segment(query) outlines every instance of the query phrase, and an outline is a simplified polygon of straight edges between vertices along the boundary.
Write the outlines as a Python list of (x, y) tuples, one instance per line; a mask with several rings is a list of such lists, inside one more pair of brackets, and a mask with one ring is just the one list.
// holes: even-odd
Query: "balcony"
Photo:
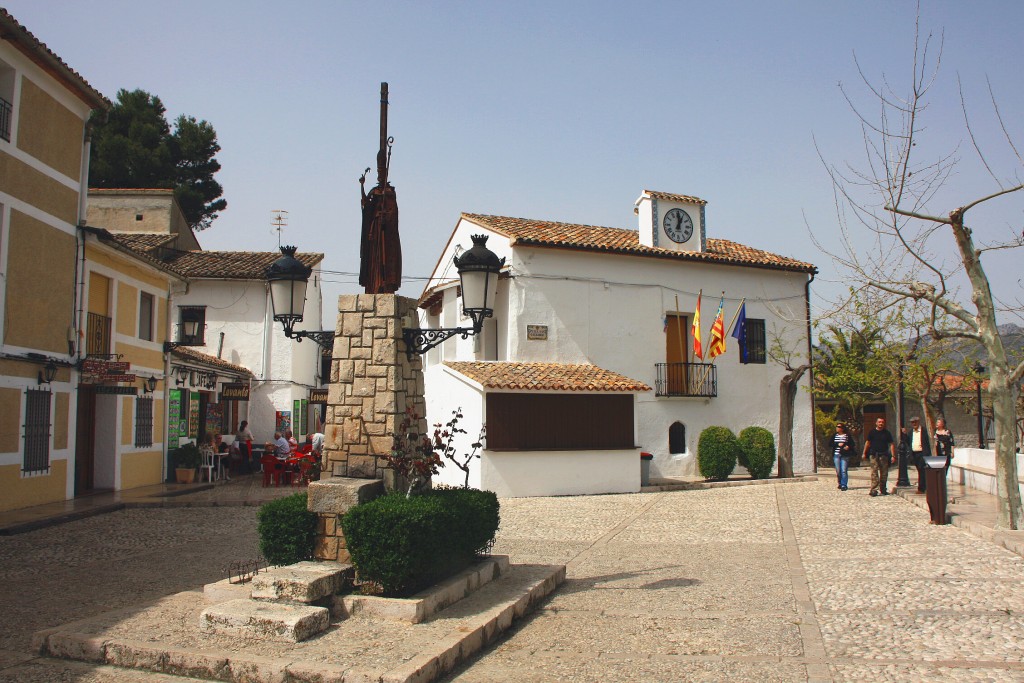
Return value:
[(10, 142), (11, 138), (12, 110), (12, 104), (4, 98), (0, 98), (0, 137), (6, 141)]
[(717, 369), (715, 365), (708, 363), (661, 363), (656, 365), (656, 396), (677, 397), (717, 397)]
[(110, 346), (111, 340), (111, 318), (95, 313), (87, 313), (86, 344), (86, 352), (87, 356), (108, 356), (111, 352)]

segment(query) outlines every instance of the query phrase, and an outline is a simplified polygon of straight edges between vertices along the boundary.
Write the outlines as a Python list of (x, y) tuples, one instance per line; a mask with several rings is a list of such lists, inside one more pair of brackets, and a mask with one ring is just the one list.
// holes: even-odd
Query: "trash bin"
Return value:
[(946, 475), (948, 458), (944, 456), (924, 456), (925, 468), (926, 499), (928, 504), (932, 524), (943, 525), (948, 523), (946, 515), (947, 491)]
[(641, 486), (646, 486), (650, 485), (650, 470), (651, 462), (653, 459), (653, 455), (646, 452), (641, 452)]

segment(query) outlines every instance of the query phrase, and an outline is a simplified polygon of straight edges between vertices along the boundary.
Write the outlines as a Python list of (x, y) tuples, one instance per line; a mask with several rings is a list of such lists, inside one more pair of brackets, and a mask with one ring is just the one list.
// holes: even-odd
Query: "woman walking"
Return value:
[(838, 489), (842, 491), (848, 490), (848, 476), (849, 458), (854, 452), (854, 447), (852, 437), (847, 431), (847, 427), (844, 423), (840, 422), (836, 424), (836, 431), (831, 440), (831, 445), (837, 477)]

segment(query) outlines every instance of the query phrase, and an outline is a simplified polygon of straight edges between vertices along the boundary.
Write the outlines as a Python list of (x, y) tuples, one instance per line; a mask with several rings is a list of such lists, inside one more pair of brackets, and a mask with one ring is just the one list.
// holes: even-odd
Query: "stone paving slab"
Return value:
[(317, 681), (386, 681), (394, 683), (431, 681), (488, 643), (542, 601), (564, 580), (564, 566), (514, 565), (510, 571), (444, 611), (432, 620), (415, 626), (381, 618), (356, 617), (337, 622), (321, 635), (295, 644), (228, 635), (199, 633), (198, 618), (206, 606), (198, 591), (178, 593), (141, 608), (129, 608), (37, 633), (36, 646), (47, 655), (157, 672), (247, 683), (277, 683), (282, 680)]

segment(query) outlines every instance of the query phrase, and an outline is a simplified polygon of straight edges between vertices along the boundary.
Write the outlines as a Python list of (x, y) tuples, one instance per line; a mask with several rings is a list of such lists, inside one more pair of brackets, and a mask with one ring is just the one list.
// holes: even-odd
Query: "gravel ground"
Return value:
[[(822, 481), (645, 494), (502, 501), (502, 526), (494, 552), (510, 555), (513, 563), (567, 563), (568, 579), (543, 608), (445, 680), (454, 683), (493, 681), (1024, 681), (1024, 559), (953, 527), (932, 527), (925, 512), (896, 497), (869, 498), (861, 483), (844, 494), (825, 476)], [(214, 507), (128, 510), (16, 536), (0, 538), (0, 574), (5, 586), (0, 624), (0, 678), (1, 682), (67, 681), (95, 683), (184, 680), (151, 674), (34, 658), (28, 648), (33, 631), (119, 608), (139, 605), (159, 610), (178, 602), (180, 611), (198, 609), (197, 595), (160, 598), (219, 579), (225, 562), (255, 555), (255, 508)], [(374, 625), (349, 645), (371, 650), (396, 635)], [(111, 625), (127, 633), (134, 627), (130, 616)], [(168, 634), (183, 632), (168, 621)]]

